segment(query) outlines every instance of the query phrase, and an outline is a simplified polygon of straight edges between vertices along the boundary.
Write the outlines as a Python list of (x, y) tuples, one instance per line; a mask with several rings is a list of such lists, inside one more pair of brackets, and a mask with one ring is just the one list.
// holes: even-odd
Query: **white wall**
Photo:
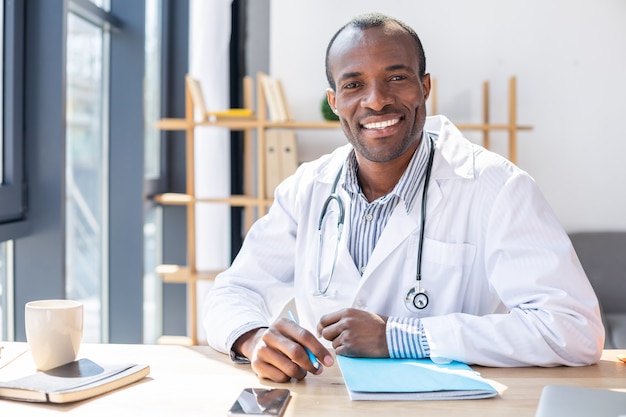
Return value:
[[(487, 79), (491, 87), (492, 122), (506, 122), (508, 77), (517, 76), (519, 124), (533, 125), (533, 131), (519, 133), (518, 164), (534, 177), (568, 231), (626, 229), (626, 96), (626, 0), (476, 0), (472, 1), (460, 0), (322, 0), (310, 1), (272, 0), (270, 16), (270, 73), (282, 80), (295, 118), (299, 120), (320, 120), (319, 103), (327, 86), (324, 71), (324, 58), (327, 42), (337, 29), (357, 14), (378, 11), (400, 18), (415, 28), (424, 44), (427, 60), (427, 69), (438, 81), (438, 111), (459, 123), (481, 121), (481, 85)], [(302, 160), (311, 159), (345, 142), (343, 135), (337, 132), (299, 132), (299, 155)], [(494, 136), (493, 142), (505, 143), (505, 136)], [(506, 154), (506, 148), (496, 144), (493, 149)]]

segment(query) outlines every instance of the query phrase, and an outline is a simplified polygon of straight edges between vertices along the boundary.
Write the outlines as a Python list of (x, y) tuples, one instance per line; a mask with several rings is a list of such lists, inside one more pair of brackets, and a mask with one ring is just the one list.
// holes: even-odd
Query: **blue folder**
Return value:
[(498, 391), (477, 373), (464, 363), (454, 361), (446, 364), (438, 364), (429, 359), (356, 358), (341, 356), (336, 356), (347, 387), (351, 400), (433, 400), (489, 398), (498, 395)]

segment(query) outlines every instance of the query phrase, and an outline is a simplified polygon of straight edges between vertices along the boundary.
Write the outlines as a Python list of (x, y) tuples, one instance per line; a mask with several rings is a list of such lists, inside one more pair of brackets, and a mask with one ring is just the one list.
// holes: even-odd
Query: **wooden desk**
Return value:
[[(626, 364), (616, 360), (616, 354), (626, 354), (626, 350), (605, 351), (602, 360), (596, 365), (578, 368), (489, 368), (475, 367), (483, 376), (507, 387), (499, 397), (484, 400), (391, 402), (350, 401), (339, 370), (336, 366), (327, 369), (319, 376), (309, 375), (304, 381), (285, 384), (277, 384), (258, 380), (247, 365), (233, 365), (227, 356), (220, 354), (205, 346), (129, 345), (96, 345), (84, 344), (78, 354), (96, 361), (109, 361), (146, 363), (151, 366), (151, 375), (142, 381), (114, 392), (82, 402), (63, 405), (39, 404), (0, 400), (0, 416), (95, 416), (106, 415), (115, 417), (134, 416), (184, 416), (224, 416), (242, 388), (246, 387), (281, 386), (293, 391), (285, 416), (313, 416), (317, 417), (352, 416), (397, 416), (412, 415), (435, 416), (482, 416), (533, 417), (544, 384), (556, 384), (608, 388), (626, 391)], [(28, 351), (0, 370), (0, 380), (10, 379), (34, 372), (34, 367)], [(1, 342), (4, 346), (16, 347), (17, 343)]]

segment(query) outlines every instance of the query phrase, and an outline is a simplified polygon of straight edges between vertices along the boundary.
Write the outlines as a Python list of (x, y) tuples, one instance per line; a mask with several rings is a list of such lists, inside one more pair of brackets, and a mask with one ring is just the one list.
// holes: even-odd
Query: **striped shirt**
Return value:
[[(423, 180), (428, 160), (429, 142), (424, 135), (407, 168), (394, 188), (390, 193), (371, 202), (368, 202), (359, 185), (357, 177), (358, 165), (354, 151), (350, 154), (346, 163), (346, 173), (343, 185), (351, 200), (350, 209), (351, 226), (348, 241), (349, 251), (357, 268), (362, 275), (366, 269), (369, 258), (393, 211), (400, 202), (404, 203), (404, 208), (407, 212), (411, 211), (419, 194), (423, 187)], [(411, 318), (389, 317), (386, 330), (388, 350), (391, 358), (420, 358), (429, 356), (429, 349), (421, 321), (417, 318)]]

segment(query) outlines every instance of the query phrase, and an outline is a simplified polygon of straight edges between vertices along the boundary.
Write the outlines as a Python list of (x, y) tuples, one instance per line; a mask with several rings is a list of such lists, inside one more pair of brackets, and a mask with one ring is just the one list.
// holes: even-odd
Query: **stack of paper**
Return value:
[(353, 358), (341, 356), (336, 356), (350, 396), (351, 400), (429, 400), (489, 398), (498, 395), (497, 390), (466, 364), (458, 362), (453, 362), (445, 364), (437, 364), (429, 359), (395, 359), (373, 358)]

